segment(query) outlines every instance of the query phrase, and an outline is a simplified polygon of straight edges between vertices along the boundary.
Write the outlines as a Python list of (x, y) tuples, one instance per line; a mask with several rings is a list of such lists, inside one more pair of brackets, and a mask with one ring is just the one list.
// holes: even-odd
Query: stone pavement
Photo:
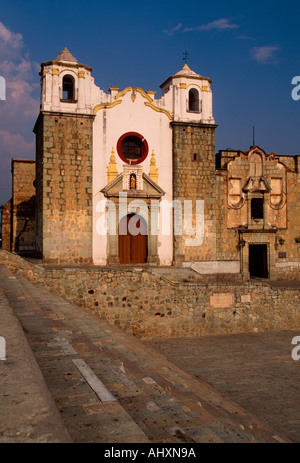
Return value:
[[(32, 284), (19, 275), (12, 275), (5, 266), (0, 266), (1, 316), (0, 333), (7, 341), (7, 359), (0, 362), (1, 374), (0, 390), (1, 442), (59, 442), (146, 443), (183, 443), (222, 442), (229, 443), (252, 442), (290, 442), (284, 432), (280, 433), (202, 381), (170, 361), (155, 349), (96, 316), (48, 291), (38, 284)], [(6, 327), (6, 319), (11, 321)], [(23, 374), (25, 368), (29, 373)]]
[(151, 341), (150, 345), (157, 349), (169, 359), (190, 374), (211, 386), (253, 414), (288, 437), (295, 442), (300, 443), (300, 360), (294, 361), (291, 354), (295, 346), (290, 343), (295, 336), (300, 336), (300, 330), (297, 331), (285, 331), (265, 333), (249, 333), (219, 336), (200, 337), (196, 339), (171, 339)]
[[(0, 334), (6, 341), (6, 360), (0, 360), (0, 443), (7, 442), (32, 442), (37, 443), (71, 441), (70, 437), (62, 422), (56, 406), (48, 390), (43, 377), (26, 339), (23, 331), (8, 301), (3, 288), (2, 283), (0, 289)], [(1, 267), (1, 283), (4, 277), (9, 279), (14, 278), (11, 273)]]

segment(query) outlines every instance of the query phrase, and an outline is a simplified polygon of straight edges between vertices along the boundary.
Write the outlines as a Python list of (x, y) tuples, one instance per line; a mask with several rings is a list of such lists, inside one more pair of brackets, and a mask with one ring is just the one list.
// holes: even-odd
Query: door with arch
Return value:
[(118, 239), (119, 257), (120, 264), (137, 263), (147, 263), (147, 223), (142, 217), (136, 214), (129, 214), (122, 218), (119, 224), (119, 235)]

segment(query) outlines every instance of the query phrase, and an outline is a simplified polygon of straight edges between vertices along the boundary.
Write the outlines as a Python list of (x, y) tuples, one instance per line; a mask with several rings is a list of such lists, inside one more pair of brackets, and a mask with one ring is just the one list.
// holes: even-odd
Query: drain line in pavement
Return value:
[[(79, 371), (85, 380), (96, 394), (101, 401), (104, 402), (116, 401), (117, 400), (105, 386), (83, 359), (77, 358), (72, 360), (73, 363)], [(59, 347), (63, 349), (65, 355), (78, 355), (78, 353), (68, 341), (66, 338), (55, 337), (52, 342), (48, 343), (48, 347)]]
[(79, 358), (80, 359), (72, 359), (72, 361), (82, 375), (89, 385), (91, 387), (102, 402), (116, 401), (116, 399), (99, 379), (91, 369), (86, 363), (85, 361)]

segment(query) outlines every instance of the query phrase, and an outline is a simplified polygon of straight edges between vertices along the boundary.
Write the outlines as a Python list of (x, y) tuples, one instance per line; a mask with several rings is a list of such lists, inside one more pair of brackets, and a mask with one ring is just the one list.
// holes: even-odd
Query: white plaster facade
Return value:
[[(164, 193), (162, 200), (171, 203), (173, 197), (172, 184), (172, 128), (170, 124), (172, 121), (214, 124), (212, 105), (211, 80), (195, 73), (186, 65), (176, 74), (168, 78), (161, 86), (162, 96), (155, 99), (155, 92), (129, 87), (121, 90), (112, 86), (107, 94), (94, 84), (91, 67), (80, 64), (66, 48), (54, 61), (43, 63), (41, 73), (42, 82), (41, 103), (41, 111), (57, 113), (70, 113), (86, 115), (94, 115), (93, 130), (93, 262), (97, 265), (107, 265), (108, 249), (107, 234), (99, 234), (98, 229), (104, 214), (103, 203), (106, 199), (102, 191), (108, 184), (107, 172), (113, 149), (116, 160), (116, 170), (118, 175), (124, 173), (130, 164), (124, 162), (118, 154), (118, 141), (125, 133), (137, 133), (148, 142), (148, 156), (137, 166), (149, 177), (151, 156), (153, 152), (158, 172), (157, 184)], [(160, 265), (171, 265), (173, 258), (173, 233), (171, 228), (169, 235), (163, 235), (161, 226), (163, 213), (160, 207), (159, 217), (158, 256)], [(64, 96), (64, 77), (73, 77), (73, 92), (70, 98)], [(193, 102), (189, 101), (193, 96)]]

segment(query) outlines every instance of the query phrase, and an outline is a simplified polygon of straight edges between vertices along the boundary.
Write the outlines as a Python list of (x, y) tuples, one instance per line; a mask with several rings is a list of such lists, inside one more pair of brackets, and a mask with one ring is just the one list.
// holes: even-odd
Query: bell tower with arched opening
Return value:
[[(213, 117), (211, 79), (202, 76), (192, 71), (186, 63), (183, 68), (164, 82), (161, 87), (165, 100), (173, 103), (173, 120), (171, 124), (173, 132), (172, 150), (173, 164), (173, 199), (181, 201), (185, 216), (181, 219), (190, 225), (184, 228), (182, 235), (174, 236), (173, 253), (173, 258), (175, 265), (180, 265), (185, 262), (216, 261), (216, 220), (215, 201), (216, 197), (215, 190), (216, 186), (215, 163), (215, 131), (216, 125)], [(184, 201), (189, 201), (192, 206), (192, 212), (187, 215)], [(199, 210), (204, 211), (204, 218), (199, 212), (197, 224), (197, 200), (199, 206)], [(199, 228), (204, 228), (200, 235)], [(196, 230), (193, 235), (191, 229)], [(191, 247), (186, 243), (192, 243)]]
[(53, 61), (45, 62), (41, 64), (41, 96), (40, 113), (34, 129), (36, 136), (36, 160), (37, 232), (36, 243), (38, 255), (46, 262), (69, 263), (90, 263), (92, 259), (92, 161), (93, 127), (92, 94), (94, 86), (91, 68), (78, 62), (66, 48)]

